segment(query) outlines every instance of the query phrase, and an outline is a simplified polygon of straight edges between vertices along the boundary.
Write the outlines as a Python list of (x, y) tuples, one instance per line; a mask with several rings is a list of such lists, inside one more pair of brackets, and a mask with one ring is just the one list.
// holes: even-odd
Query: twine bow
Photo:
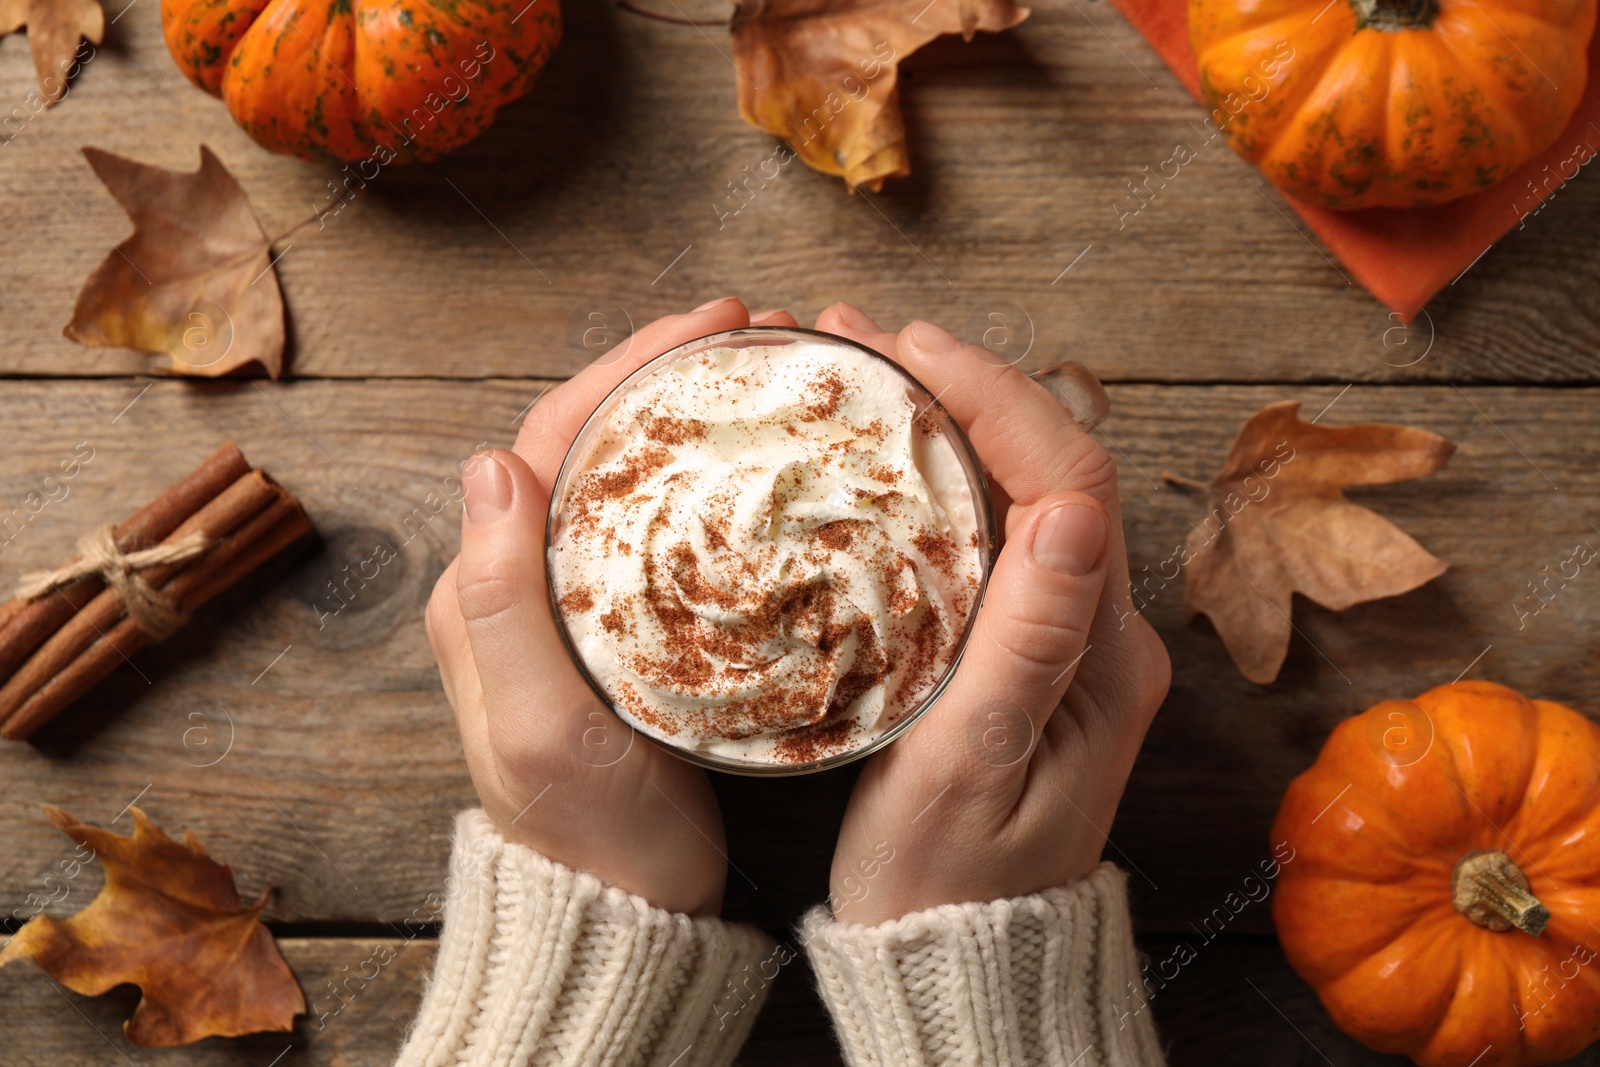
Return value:
[(182, 538), (130, 553), (123, 553), (116, 542), (113, 525), (107, 524), (83, 536), (76, 545), (81, 558), (50, 571), (35, 572), (24, 575), (14, 594), (19, 600), (29, 601), (84, 577), (97, 574), (121, 597), (128, 615), (139, 627), (156, 640), (164, 639), (183, 626), (188, 617), (171, 601), (162, 595), (136, 572), (154, 566), (183, 562), (202, 554), (212, 544), (204, 533), (197, 530)]

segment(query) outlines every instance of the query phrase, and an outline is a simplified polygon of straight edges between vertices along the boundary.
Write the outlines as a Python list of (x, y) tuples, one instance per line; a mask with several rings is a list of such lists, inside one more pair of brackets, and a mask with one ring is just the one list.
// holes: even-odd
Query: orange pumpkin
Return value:
[(1426, 1067), (1496, 1067), (1553, 1063), (1573, 1056), (1600, 1036), (1600, 729), (1567, 706), (1525, 698), (1497, 683), (1470, 681), (1435, 688), (1412, 701), (1388, 700), (1336, 727), (1315, 764), (1292, 783), (1274, 826), (1273, 841), (1294, 848), (1274, 892), (1273, 915), (1283, 950), (1340, 1028), (1379, 1051), (1405, 1054)]
[(1308, 203), (1328, 208), (1407, 207), (1437, 204), (1489, 187), (1552, 144), (1572, 117), (1587, 83), (1586, 49), (1596, 21), (1596, 0), (1190, 0), (1187, 17), (1203, 95), (1217, 129), (1230, 135), (1232, 146), (1284, 191)]
[(305, 158), (386, 163), (435, 159), (473, 139), (491, 124), (499, 108), (527, 92), (559, 40), (562, 20), (555, 0), (162, 0), (163, 30), (170, 52), (191, 81), (224, 100), (233, 116), (257, 142), (272, 150)]

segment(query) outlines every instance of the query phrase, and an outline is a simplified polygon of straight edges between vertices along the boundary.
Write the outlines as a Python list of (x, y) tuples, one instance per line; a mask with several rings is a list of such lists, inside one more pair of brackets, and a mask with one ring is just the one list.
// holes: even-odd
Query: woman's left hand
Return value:
[[(543, 547), (550, 491), (564, 457), (582, 424), (612, 388), (651, 358), (694, 338), (751, 324), (742, 303), (729, 298), (650, 323), (597, 363), (539, 399), (526, 418), (513, 451), (494, 450), (472, 458), (464, 472), (465, 501), (460, 555), (440, 577), (427, 608), (427, 627), (449, 701), (455, 711), (471, 775), (486, 812), (501, 834), (571, 868), (585, 870), (662, 908), (700, 917), (718, 914), (727, 870), (722, 819), (705, 773), (634, 734), (599, 701), (566, 653), (548, 600)], [(795, 325), (785, 312), (758, 318), (758, 324)]]

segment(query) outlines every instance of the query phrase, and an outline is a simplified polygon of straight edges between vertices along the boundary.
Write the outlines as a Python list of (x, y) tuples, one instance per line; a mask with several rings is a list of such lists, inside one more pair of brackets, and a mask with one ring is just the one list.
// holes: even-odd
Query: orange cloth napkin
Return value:
[[(1456, 280), (1501, 237), (1535, 211), (1600, 150), (1600, 78), (1592, 75), (1600, 66), (1600, 35), (1598, 31), (1590, 43), (1588, 59), (1590, 74), (1583, 98), (1569, 125), (1551, 147), (1496, 186), (1435, 208), (1409, 209), (1377, 208), (1336, 212), (1288, 200), (1354, 276), (1383, 303), (1408, 321), (1442, 288)], [(1197, 66), (1189, 42), (1186, 0), (1111, 0), (1127, 19), (1144, 35), (1189, 91), (1199, 99)]]

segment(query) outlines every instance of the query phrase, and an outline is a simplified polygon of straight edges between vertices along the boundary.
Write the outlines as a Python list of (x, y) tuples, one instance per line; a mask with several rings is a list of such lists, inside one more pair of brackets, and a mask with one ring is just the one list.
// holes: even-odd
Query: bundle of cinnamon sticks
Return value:
[[(180, 621), (311, 530), (311, 522), (297, 500), (264, 472), (252, 469), (237, 447), (229, 441), (186, 478), (110, 531), (118, 551), (126, 554), (179, 543), (198, 553), (182, 560), (143, 566), (134, 573)], [(158, 628), (131, 616), (122, 596), (97, 573), (54, 584), (30, 597), (16, 597), (0, 606), (0, 736), (10, 740), (24, 740), (141, 649), (161, 638)], [(67, 575), (79, 556), (58, 570)]]

